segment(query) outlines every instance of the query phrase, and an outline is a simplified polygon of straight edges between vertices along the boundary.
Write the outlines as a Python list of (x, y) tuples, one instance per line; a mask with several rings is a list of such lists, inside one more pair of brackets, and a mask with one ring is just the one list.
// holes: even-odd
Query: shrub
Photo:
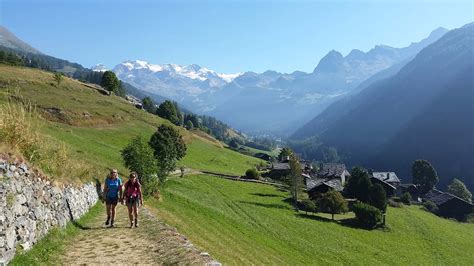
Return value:
[(345, 192), (347, 197), (355, 198), (363, 202), (368, 202), (369, 198), (369, 190), (372, 185), (368, 172), (364, 168), (358, 167), (354, 167), (351, 171), (351, 176), (347, 182), (345, 188)]
[(239, 146), (238, 142), (234, 139), (232, 139), (229, 144), (230, 147), (234, 149), (237, 149)]
[(467, 188), (463, 182), (458, 179), (454, 178), (451, 183), (452, 184), (448, 185), (448, 190), (446, 191), (470, 203), (472, 203), (472, 194)]
[(120, 85), (120, 82), (113, 71), (105, 71), (103, 74), (101, 82), (101, 86), (107, 90), (111, 92), (116, 92)]
[(53, 77), (57, 84), (57, 86), (58, 88), (61, 82), (64, 78), (64, 76), (62, 72), (57, 72), (55, 73), (54, 73)]
[(386, 211), (387, 203), (387, 198), (386, 193), (384, 189), (379, 183), (372, 185), (369, 189), (369, 204), (377, 208), (381, 211), (384, 212)]
[(414, 184), (419, 186), (422, 193), (425, 193), (432, 189), (438, 182), (439, 178), (436, 171), (432, 165), (428, 161), (424, 160), (416, 160), (412, 166), (412, 175)]
[(317, 212), (317, 207), (316, 202), (310, 199), (306, 199), (302, 201), (301, 202), (301, 209), (306, 212), (306, 215), (309, 212), (313, 212), (313, 213)]
[(177, 161), (184, 157), (186, 154), (186, 146), (181, 134), (178, 130), (171, 126), (163, 124), (158, 127), (156, 132), (151, 136), (149, 143), (154, 152), (154, 156), (157, 162), (158, 170), (158, 176), (160, 179), (160, 183), (163, 185), (169, 173), (175, 169)]
[(430, 201), (425, 201), (423, 204), (424, 209), (430, 212), (435, 213), (438, 211), (438, 207), (437, 206), (434, 202)]
[(176, 102), (172, 102), (172, 101), (167, 100), (162, 103), (159, 106), (156, 110), (156, 114), (161, 117), (165, 119), (167, 119), (171, 122), (176, 125), (181, 125), (183, 121), (183, 117), (181, 112), (180, 111)]
[(471, 213), (466, 216), (466, 222), (469, 223), (474, 223), (474, 212)]
[(248, 169), (245, 173), (245, 178), (248, 179), (259, 179), (259, 174), (256, 169), (252, 168)]
[(388, 205), (392, 207), (398, 208), (403, 207), (403, 204), (401, 202), (397, 201), (396, 201), (393, 199), (389, 199), (388, 201)]
[(344, 213), (348, 211), (347, 201), (344, 198), (339, 192), (332, 190), (331, 190), (326, 193), (322, 194), (321, 198), (318, 199), (317, 204), (320, 208), (322, 211), (333, 214), (332, 215), (332, 220), (334, 220), (334, 214)]
[(401, 202), (402, 202), (407, 205), (410, 205), (412, 200), (412, 198), (410, 194), (411, 193), (406, 192), (405, 193), (404, 192), (400, 198)]
[(143, 186), (143, 194), (147, 196), (152, 195), (157, 192), (159, 182), (157, 176), (158, 169), (156, 160), (153, 154), (153, 150), (148, 144), (141, 136), (138, 136), (132, 139), (131, 139), (127, 146), (121, 151), (121, 153), (124, 165), (129, 169), (137, 173)]
[(366, 227), (371, 228), (372, 228), (379, 224), (382, 220), (382, 215), (381, 211), (377, 208), (373, 206), (361, 202), (357, 202), (353, 207), (353, 210), (355, 214), (357, 219), (360, 223)]
[(189, 120), (185, 123), (185, 128), (188, 130), (192, 130), (194, 127), (193, 123)]

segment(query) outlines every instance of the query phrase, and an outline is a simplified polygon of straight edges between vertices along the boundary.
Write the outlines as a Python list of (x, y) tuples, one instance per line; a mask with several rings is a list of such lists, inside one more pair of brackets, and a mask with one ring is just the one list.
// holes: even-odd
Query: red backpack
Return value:
[(130, 180), (126, 182), (125, 187), (125, 195), (128, 197), (137, 197), (139, 196), (140, 184), (138, 180), (134, 183), (133, 184)]

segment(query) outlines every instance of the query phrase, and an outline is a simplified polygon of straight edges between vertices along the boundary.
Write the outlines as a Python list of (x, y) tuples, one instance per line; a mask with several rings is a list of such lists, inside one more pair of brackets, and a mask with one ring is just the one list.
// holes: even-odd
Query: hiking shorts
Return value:
[(129, 207), (137, 206), (138, 208), (139, 198), (137, 197), (127, 197), (126, 201), (126, 205)]
[(118, 201), (118, 197), (106, 197), (106, 204), (109, 205), (117, 205)]

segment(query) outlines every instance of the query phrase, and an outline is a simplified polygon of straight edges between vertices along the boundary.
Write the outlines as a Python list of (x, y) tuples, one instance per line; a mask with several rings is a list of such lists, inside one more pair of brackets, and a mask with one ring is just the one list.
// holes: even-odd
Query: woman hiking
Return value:
[(141, 186), (138, 180), (136, 173), (132, 172), (129, 177), (129, 180), (125, 184), (124, 198), (122, 198), (122, 203), (124, 199), (128, 208), (129, 217), (130, 221), (130, 228), (134, 227), (132, 226), (138, 227), (138, 221), (137, 210), (138, 204), (143, 205)]
[(113, 169), (110, 173), (106, 178), (104, 184), (104, 189), (103, 200), (104, 198), (106, 203), (107, 219), (104, 225), (108, 226), (113, 227), (114, 223), (116, 208), (118, 202), (122, 197), (122, 181), (118, 175), (117, 169)]

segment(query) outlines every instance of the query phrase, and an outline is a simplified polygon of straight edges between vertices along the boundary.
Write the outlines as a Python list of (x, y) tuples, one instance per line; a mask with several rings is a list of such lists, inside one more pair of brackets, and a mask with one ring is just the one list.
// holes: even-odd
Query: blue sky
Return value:
[(402, 47), (426, 37), (431, 31), (440, 26), (452, 29), (473, 21), (473, 1), (285, 1), (132, 1), (82, 0), (44, 1), (0, 0), (0, 23), (28, 43), (47, 54), (77, 62), (89, 67), (97, 63), (105, 63), (109, 68), (127, 59), (139, 59), (155, 63), (199, 64), (220, 72), (226, 73), (248, 71), (262, 72), (269, 69), (284, 72), (292, 72), (296, 70), (312, 71), (322, 57), (333, 48), (345, 55), (355, 48), (366, 51), (378, 44)]

